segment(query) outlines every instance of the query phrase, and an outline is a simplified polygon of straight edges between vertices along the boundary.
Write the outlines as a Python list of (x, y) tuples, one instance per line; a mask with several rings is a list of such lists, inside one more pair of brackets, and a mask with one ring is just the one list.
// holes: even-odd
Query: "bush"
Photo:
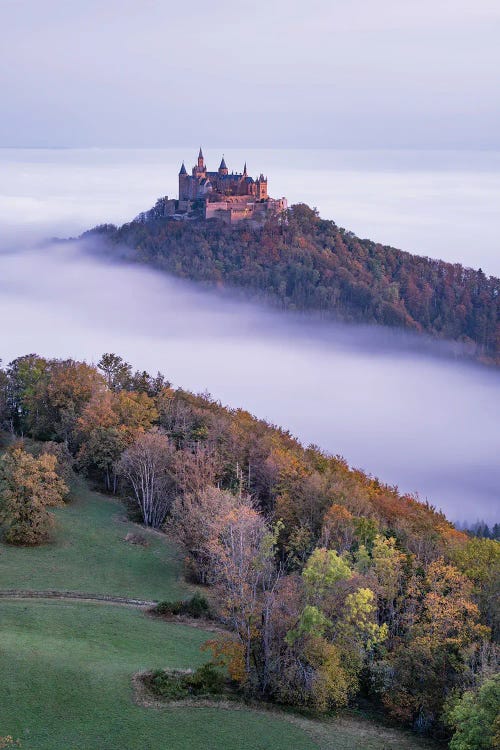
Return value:
[(198, 668), (193, 674), (188, 676), (186, 680), (192, 693), (196, 695), (205, 694), (219, 694), (223, 692), (225, 684), (224, 678), (220, 671), (210, 662)]
[(196, 593), (190, 599), (177, 601), (161, 601), (152, 609), (153, 613), (162, 616), (185, 615), (198, 619), (202, 617), (209, 618), (210, 614), (209, 604), (203, 595)]
[(191, 696), (219, 695), (225, 691), (225, 679), (219, 670), (209, 663), (198, 668), (195, 672), (183, 672), (176, 670), (169, 671), (157, 670), (145, 678), (145, 683), (154, 694), (170, 700), (177, 700)]
[(186, 679), (187, 675), (177, 671), (167, 672), (163, 670), (156, 670), (144, 680), (153, 693), (161, 697), (173, 700), (184, 698), (189, 695)]

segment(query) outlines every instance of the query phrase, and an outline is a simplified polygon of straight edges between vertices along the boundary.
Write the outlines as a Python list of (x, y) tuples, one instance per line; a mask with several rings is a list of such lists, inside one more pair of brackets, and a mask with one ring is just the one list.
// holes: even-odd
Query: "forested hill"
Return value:
[(242, 224), (232, 228), (216, 220), (183, 222), (161, 219), (146, 223), (132, 222), (119, 228), (107, 225), (91, 231), (104, 235), (114, 243), (122, 243), (137, 250), (138, 259), (181, 277), (212, 284), (249, 289), (255, 296), (268, 298), (288, 310), (315, 311), (331, 314), (344, 321), (375, 323), (427, 333), (438, 338), (463, 342), (467, 352), (485, 362), (500, 364), (500, 326), (499, 301), (500, 279), (486, 276), (483, 271), (415, 255), (358, 237), (329, 220), (321, 219), (315, 211), (302, 203), (290, 208), (286, 221), (271, 218), (263, 227), (253, 228)]

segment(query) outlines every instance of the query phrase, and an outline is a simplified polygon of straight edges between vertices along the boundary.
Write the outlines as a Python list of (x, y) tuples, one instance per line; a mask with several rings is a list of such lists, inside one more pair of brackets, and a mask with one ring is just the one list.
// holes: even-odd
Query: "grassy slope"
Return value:
[(181, 576), (178, 551), (171, 545), (165, 544), (164, 539), (155, 533), (147, 533), (150, 544), (147, 548), (125, 542), (124, 538), (129, 531), (138, 531), (137, 527), (124, 521), (124, 508), (119, 503), (82, 488), (76, 491), (74, 502), (56, 512), (58, 524), (54, 544), (33, 548), (16, 548), (0, 544), (0, 589), (66, 590), (150, 599), (180, 598), (188, 592)]
[[(329, 750), (410, 750), (422, 747), (412, 736), (388, 732), (371, 723), (344, 719), (331, 725), (300, 719), (293, 724), (275, 715), (248, 710), (205, 708), (146, 709), (132, 704), (131, 676), (136, 671), (156, 667), (195, 667), (205, 659), (199, 647), (210, 635), (201, 630), (150, 619), (138, 609), (103, 604), (37, 600), (15, 601), (0, 600), (0, 735), (10, 733), (22, 740), (22, 748), (41, 750), (156, 750), (291, 750), (310, 750), (319, 747)], [(126, 532), (137, 527), (122, 521), (123, 511), (119, 504), (82, 489), (74, 503), (58, 512), (59, 526), (56, 544), (38, 549), (16, 549), (0, 545), (0, 588), (60, 589), (133, 596), (140, 598), (173, 598), (188, 593), (181, 576), (178, 552), (155, 533), (149, 533), (150, 546), (143, 548), (123, 542)]]
[(208, 637), (204, 631), (148, 619), (138, 610), (97, 604), (51, 602), (4, 602), (0, 604), (0, 667), (3, 678), (0, 688), (0, 724), (2, 731), (20, 738), (24, 747), (40, 750), (110, 750), (142, 748), (178, 750), (184, 749), (243, 750), (301, 747), (305, 750), (315, 746), (301, 730), (273, 717), (263, 717), (251, 712), (225, 711), (223, 721), (217, 711), (190, 708), (159, 712), (138, 707), (131, 703), (131, 675), (136, 671), (161, 665), (176, 667), (196, 666), (204, 659), (199, 646)]

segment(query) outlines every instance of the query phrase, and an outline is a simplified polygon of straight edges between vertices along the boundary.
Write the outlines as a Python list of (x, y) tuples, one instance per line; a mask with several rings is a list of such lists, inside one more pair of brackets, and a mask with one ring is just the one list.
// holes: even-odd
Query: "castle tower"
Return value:
[(228, 175), (228, 170), (227, 166), (225, 162), (224, 156), (223, 155), (218, 171), (219, 175)]
[(258, 180), (256, 182), (256, 196), (257, 200), (267, 200), (268, 196), (267, 187), (267, 178), (261, 173)]
[(202, 149), (200, 146), (197, 164), (198, 168), (198, 170), (205, 171), (204, 157), (203, 156)]
[(179, 200), (187, 200), (189, 197), (189, 177), (188, 177), (184, 162), (182, 162), (181, 168), (178, 175), (179, 179)]

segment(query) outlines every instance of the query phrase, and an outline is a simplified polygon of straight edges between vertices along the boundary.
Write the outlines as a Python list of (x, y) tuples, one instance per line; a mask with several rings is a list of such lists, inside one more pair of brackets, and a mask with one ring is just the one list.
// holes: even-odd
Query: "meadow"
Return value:
[[(370, 721), (351, 716), (321, 722), (275, 712), (236, 707), (228, 708), (187, 706), (148, 708), (135, 704), (131, 677), (137, 672), (154, 668), (189, 668), (198, 666), (207, 658), (199, 647), (211, 635), (202, 629), (153, 619), (138, 607), (64, 600), (0, 599), (0, 735), (10, 734), (21, 741), (21, 748), (41, 750), (157, 750), (162, 747), (171, 750), (308, 750), (319, 747), (325, 750), (381, 750), (389, 748), (408, 750), (427, 747), (409, 734), (381, 727)], [(142, 532), (150, 543), (145, 547), (123, 541), (127, 533), (138, 528), (125, 520), (122, 504), (81, 488), (72, 504), (57, 512), (58, 527), (53, 544), (37, 548), (13, 548), (0, 544), (0, 589), (63, 590), (146, 598), (173, 598), (188, 594), (190, 589), (183, 581), (180, 553), (167, 539), (155, 532)]]
[[(127, 521), (124, 506), (120, 502), (89, 491), (82, 485), (75, 490), (71, 504), (55, 511), (57, 522), (53, 544), (27, 548), (2, 545), (0, 560), (0, 589), (63, 590), (151, 599), (179, 598), (186, 594), (188, 589), (182, 578), (179, 550), (171, 543), (166, 543), (164, 536), (153, 532), (143, 532), (137, 525)], [(126, 534), (138, 532), (147, 537), (148, 547), (124, 542)]]

